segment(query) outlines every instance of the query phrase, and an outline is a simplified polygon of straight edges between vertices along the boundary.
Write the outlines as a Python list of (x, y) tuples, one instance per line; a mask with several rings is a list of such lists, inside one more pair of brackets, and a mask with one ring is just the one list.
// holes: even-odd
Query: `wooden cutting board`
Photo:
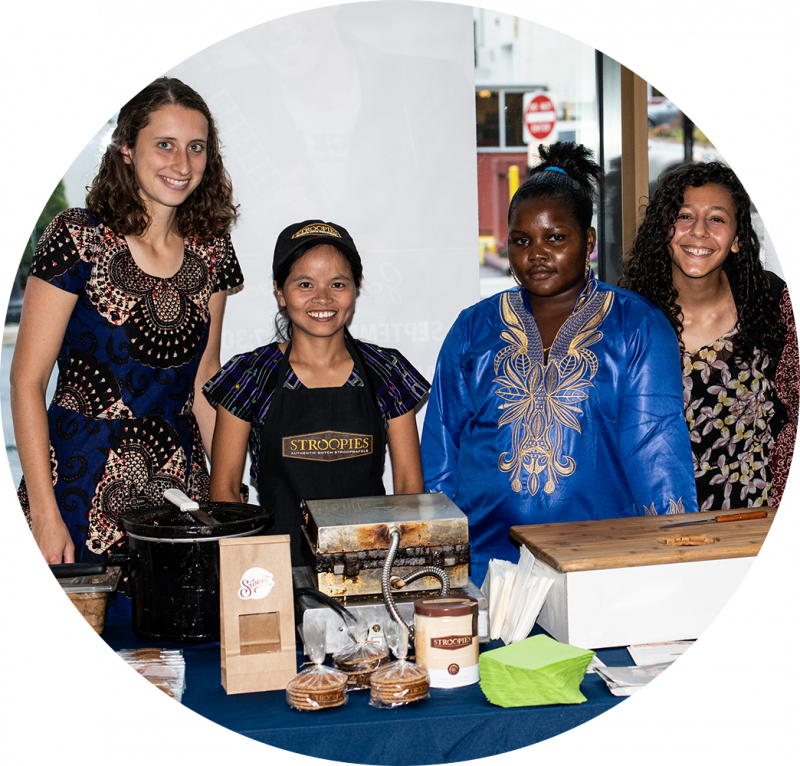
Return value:
[[(753, 556), (757, 555), (769, 530), (776, 511), (772, 508), (758, 508), (768, 512), (767, 518), (733, 522), (693, 525), (660, 529), (664, 525), (683, 521), (709, 519), (717, 516), (746, 512), (741, 510), (712, 511), (682, 515), (664, 515), (516, 526), (510, 529), (511, 540), (528, 548), (538, 559), (561, 572), (581, 571)], [(684, 542), (678, 538), (690, 538)]]

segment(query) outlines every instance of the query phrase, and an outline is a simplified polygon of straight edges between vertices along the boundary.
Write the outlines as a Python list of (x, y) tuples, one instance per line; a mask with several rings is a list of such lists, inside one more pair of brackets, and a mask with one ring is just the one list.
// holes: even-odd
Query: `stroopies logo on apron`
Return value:
[(348, 459), (372, 454), (373, 448), (373, 438), (371, 434), (357, 434), (332, 431), (314, 433), (284, 437), (282, 441), (282, 451), (283, 457), (329, 462)]
[(247, 600), (252, 599), (257, 600), (266, 597), (270, 592), (275, 584), (273, 576), (270, 572), (260, 567), (254, 567), (247, 570), (242, 576), (238, 593), (239, 597), (243, 600)]

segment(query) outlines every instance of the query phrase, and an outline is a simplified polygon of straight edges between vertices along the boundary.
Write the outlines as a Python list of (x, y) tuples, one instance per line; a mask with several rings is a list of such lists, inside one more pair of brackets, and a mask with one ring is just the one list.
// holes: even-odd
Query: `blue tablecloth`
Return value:
[[(488, 703), (478, 684), (451, 690), (432, 689), (429, 699), (391, 710), (380, 710), (369, 706), (369, 691), (352, 692), (343, 707), (310, 712), (289, 709), (283, 690), (227, 696), (221, 684), (219, 644), (183, 645), (149, 642), (134, 636), (129, 620), (119, 619), (108, 622), (102, 636), (114, 650), (154, 645), (183, 648), (186, 667), (186, 689), (181, 703), (204, 717), (238, 733), (279, 748), (304, 755), (351, 763), (407, 766), (456, 762), (495, 755), (530, 745), (579, 726), (623, 700), (609, 693), (605, 684), (596, 674), (587, 674), (580, 688), (588, 700), (583, 704), (514, 708), (501, 708)], [(608, 665), (633, 665), (626, 648), (599, 650), (597, 655)], [(485, 650), (503, 645), (499, 641), (481, 647)], [(298, 650), (298, 666), (306, 659)]]

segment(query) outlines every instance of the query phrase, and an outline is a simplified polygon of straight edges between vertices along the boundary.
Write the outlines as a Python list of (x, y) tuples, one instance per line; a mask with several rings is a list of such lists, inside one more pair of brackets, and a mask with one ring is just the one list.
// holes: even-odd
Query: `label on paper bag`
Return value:
[(242, 576), (240, 582), (240, 588), (238, 592), (239, 598), (243, 600), (247, 600), (251, 599), (256, 600), (264, 598), (268, 595), (274, 586), (274, 579), (272, 574), (263, 568), (259, 567), (254, 567), (247, 570)]

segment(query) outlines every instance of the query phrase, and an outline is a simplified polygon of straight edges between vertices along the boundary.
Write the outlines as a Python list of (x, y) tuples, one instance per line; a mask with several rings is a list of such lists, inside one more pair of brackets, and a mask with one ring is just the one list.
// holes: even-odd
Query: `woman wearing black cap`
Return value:
[(273, 279), (281, 311), (276, 322), (281, 340), (233, 358), (202, 390), (218, 413), (213, 442), (210, 496), (213, 501), (238, 501), (248, 444), (252, 455), (251, 477), (258, 488), (261, 505), (276, 509), (272, 534), (291, 534), (292, 565), (302, 564), (299, 537), (301, 499), (357, 497), (386, 494), (382, 480), (386, 442), (389, 446), (395, 494), (422, 493), (424, 486), (414, 408), (429, 389), (429, 384), (399, 352), (354, 340), (347, 330), (363, 275), (361, 260), (351, 236), (339, 225), (312, 219), (286, 227), (277, 240), (273, 264)]

